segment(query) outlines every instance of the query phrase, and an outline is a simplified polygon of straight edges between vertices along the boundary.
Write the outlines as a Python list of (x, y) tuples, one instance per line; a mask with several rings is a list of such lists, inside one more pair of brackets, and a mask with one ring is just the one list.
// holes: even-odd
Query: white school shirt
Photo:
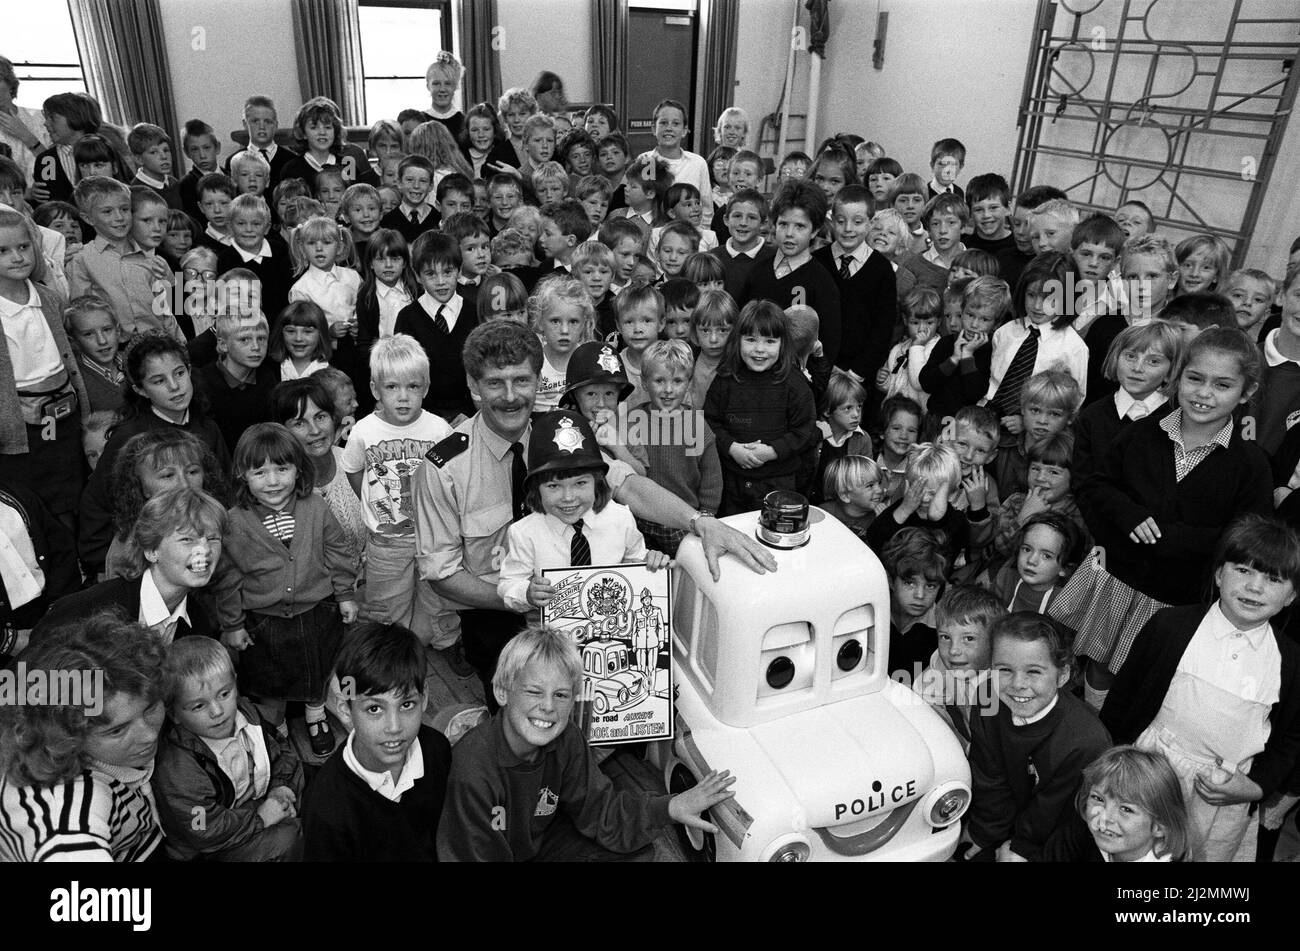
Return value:
[(166, 187), (168, 183), (166, 179), (156, 179), (151, 176), (141, 168), (135, 172), (135, 178), (142, 183), (155, 189), (160, 190)]
[(376, 280), (375, 288), (379, 314), (379, 338), (393, 336), (395, 323), (398, 313), (412, 302), (410, 294), (400, 282), (391, 286)]
[[(1081, 396), (1086, 395), (1087, 370), (1089, 354), (1085, 342), (1072, 327), (1054, 328), (1049, 324), (1039, 325), (1040, 338), (1032, 375), (1051, 369), (1061, 369), (1069, 373), (1078, 384)], [(990, 371), (990, 382), (985, 398), (991, 402), (1020, 345), (1028, 336), (1028, 322), (1022, 318), (1003, 325), (994, 333), (992, 341), (993, 349)]]
[(64, 370), (58, 348), (43, 311), (39, 294), (34, 283), (28, 280), (26, 284), (29, 299), (22, 304), (0, 297), (0, 318), (9, 352), (14, 380), (17, 390), (35, 387)]
[(233, 239), (231, 235), (222, 233), (218, 231), (209, 223), (205, 229), (205, 234), (209, 237), (225, 245), (233, 245)]
[(727, 253), (733, 258), (743, 256), (748, 258), (753, 261), (763, 249), (764, 246), (761, 240), (756, 243), (753, 248), (747, 250), (743, 250), (738, 247), (733, 239), (729, 238), (725, 245)]
[[(559, 568), (570, 566), (571, 542), (576, 530), (550, 514), (533, 513), (509, 526), (507, 535), (508, 551), (500, 571), (498, 593), (509, 609), (522, 614), (535, 609), (526, 599), (529, 582), (536, 569)], [(646, 555), (645, 541), (629, 508), (612, 500), (599, 512), (588, 510), (583, 517), (583, 532), (589, 544), (592, 566), (640, 562)]]
[(328, 325), (355, 320), (357, 294), (361, 283), (360, 275), (351, 268), (336, 265), (328, 271), (311, 266), (290, 288), (289, 301), (310, 301), (316, 303), (324, 311)]
[(153, 572), (150, 570), (145, 572), (140, 581), (140, 605), (138, 623), (157, 632), (164, 632), (170, 628), (172, 636), (166, 638), (167, 644), (171, 642), (177, 621), (183, 618), (188, 625), (192, 625), (187, 609), (188, 597), (182, 598), (175, 611), (169, 611), (153, 577)]
[(356, 757), (353, 746), (355, 737), (355, 731), (350, 733), (344, 747), (343, 759), (346, 766), (375, 792), (393, 802), (400, 802), (404, 793), (410, 790), (425, 773), (422, 750), (418, 739), (412, 743), (396, 782), (392, 778), (391, 772), (387, 770), (377, 773), (366, 769)]
[(256, 252), (250, 252), (241, 247), (236, 243), (232, 243), (232, 247), (237, 253), (244, 263), (254, 262), (261, 264), (264, 259), (272, 256), (272, 248), (267, 240), (263, 239), (261, 246)]
[[(952, 265), (943, 263), (937, 248), (932, 245), (920, 256), (924, 260), (946, 270), (950, 270)], [(965, 245), (959, 242), (954, 258), (967, 250)]]
[(782, 251), (777, 251), (773, 261), (774, 272), (777, 279), (784, 278), (813, 259), (810, 250), (806, 250), (793, 257), (787, 257)]
[(407, 201), (403, 200), (399, 206), (399, 211), (402, 217), (409, 221), (412, 212), (416, 212), (419, 224), (423, 224), (424, 222), (433, 211), (432, 207), (427, 201), (422, 203), (418, 207), (410, 205)]
[(1050, 714), (1059, 701), (1059, 692), (1052, 699), (1044, 708), (1037, 713), (1029, 717), (1025, 717), (1016, 715), (1012, 716), (1013, 725), (1018, 726), (1026, 726), (1040, 721)]
[(307, 378), (319, 370), (329, 367), (329, 362), (314, 358), (300, 373), (296, 368), (290, 358), (286, 357), (280, 364), (280, 381), (287, 381)]
[(1266, 621), (1248, 630), (1238, 630), (1229, 622), (1217, 601), (1205, 615), (1179, 661), (1176, 670), (1195, 677), (1241, 699), (1268, 707), (1277, 703), (1280, 696), (1282, 658), (1270, 624)]
[(1100, 316), (1120, 313), (1118, 286), (1118, 279), (1109, 279), (1103, 282), (1090, 293), (1082, 290), (1076, 290), (1076, 302), (1082, 298), (1083, 302), (1078, 308), (1078, 313), (1071, 325), (1081, 336)]
[(441, 304), (426, 292), (419, 299), (419, 303), (431, 320), (435, 319), (439, 309), (442, 308), (442, 316), (446, 322), (449, 334), (454, 330), (464, 304), (464, 300), (459, 293), (454, 294), (445, 304)]
[(308, 165), (319, 173), (324, 167), (338, 164), (338, 157), (331, 153), (323, 164), (313, 156), (310, 151), (306, 151), (303, 156)]
[(1131, 409), (1140, 404), (1146, 411), (1134, 417), (1134, 419), (1140, 419), (1152, 414), (1167, 402), (1167, 398), (1158, 391), (1154, 391), (1142, 400), (1138, 400), (1121, 388), (1114, 395), (1114, 404), (1120, 419), (1128, 418)]
[(658, 152), (656, 148), (652, 153), (664, 163), (672, 178), (674, 183), (684, 183), (693, 185), (699, 192), (702, 207), (709, 208), (713, 205), (712, 190), (708, 165), (704, 157), (683, 148), (681, 158), (669, 159)]

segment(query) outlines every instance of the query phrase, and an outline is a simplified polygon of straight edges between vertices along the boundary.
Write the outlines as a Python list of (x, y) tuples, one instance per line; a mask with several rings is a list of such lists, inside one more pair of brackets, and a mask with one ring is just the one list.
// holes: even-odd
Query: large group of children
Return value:
[[(1300, 796), (1300, 659), (1291, 612), (1300, 566), (1300, 242), (1280, 278), (1232, 264), (1229, 246), (1213, 233), (1169, 241), (1141, 200), (1090, 213), (1046, 183), (1013, 191), (994, 171), (968, 178), (962, 142), (940, 138), (920, 175), (860, 135), (835, 135), (811, 154), (761, 157), (742, 109), (722, 112), (707, 157), (686, 150), (688, 109), (668, 98), (653, 110), (654, 149), (635, 155), (609, 106), (569, 113), (555, 75), (459, 112), (460, 62), (442, 53), (428, 71), (431, 106), (374, 123), (364, 149), (349, 142), (336, 104), (317, 96), (297, 110), (288, 148), (272, 100), (250, 95), (242, 113), (248, 141), (219, 165), (225, 143), (205, 120), (188, 120), (180, 144), (150, 122), (119, 132), (86, 94), (51, 95), (27, 158), (0, 156), (0, 612), (0, 660), (34, 669), (98, 669), (109, 685), (103, 710), (0, 705), (0, 857), (12, 860), (560, 859), (649, 857), (652, 833), (671, 819), (711, 830), (701, 813), (730, 795), (726, 773), (670, 798), (614, 791), (568, 722), (582, 670), (574, 644), (534, 621), (503, 648), (486, 699), (495, 715), (456, 744), (424, 724), (428, 651), (443, 651), (461, 673), (461, 619), (421, 576), (411, 478), (481, 403), (467, 376), (466, 340), (495, 321), (524, 325), (540, 345), (531, 443), (515, 456), (527, 491), (500, 556), (499, 604), (530, 619), (554, 594), (541, 568), (635, 561), (668, 568), (686, 531), (638, 517), (611, 499), (610, 467), (647, 477), (702, 514), (750, 512), (776, 489), (802, 493), (873, 549), (891, 582), (889, 671), (912, 682), (969, 752), (974, 795), (958, 855), (965, 861), (1267, 861)], [(299, 709), (319, 768), (305, 771), (286, 727)], [(681, 438), (640, 439), (634, 418)], [(0, 83), (19, 87), (11, 64), (0, 57)]]

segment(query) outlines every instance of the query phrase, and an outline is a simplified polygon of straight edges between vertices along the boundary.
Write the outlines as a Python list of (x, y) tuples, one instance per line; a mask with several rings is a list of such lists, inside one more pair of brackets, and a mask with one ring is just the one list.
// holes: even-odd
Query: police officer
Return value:
[[(491, 682), (500, 648), (522, 627), (523, 617), (506, 609), (497, 592), (498, 573), (506, 552), (506, 532), (511, 522), (523, 516), (527, 450), (535, 392), (542, 364), (542, 348), (536, 335), (526, 327), (509, 321), (493, 321), (473, 329), (463, 348), (463, 361), (477, 414), (458, 425), (452, 435), (433, 447), (412, 481), (419, 572), (451, 606), (460, 611), (465, 657), (480, 675), (488, 708), (496, 711)], [(760, 543), (699, 511), (645, 477), (635, 475), (626, 463), (612, 459), (607, 477), (615, 498), (640, 517), (700, 535), (713, 577), (719, 577), (719, 557), (729, 551), (755, 572), (776, 569), (775, 561)]]

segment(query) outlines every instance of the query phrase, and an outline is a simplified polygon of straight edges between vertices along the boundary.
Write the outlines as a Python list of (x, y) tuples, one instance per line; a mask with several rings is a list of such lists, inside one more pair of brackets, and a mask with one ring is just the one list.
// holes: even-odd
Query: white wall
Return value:
[(276, 102), (282, 125), (291, 121), (302, 102), (297, 70), (290, 0), (167, 0), (160, 7), (179, 125), (190, 118), (199, 117), (210, 123), (221, 137), (225, 155), (235, 150), (228, 133), (242, 126), (242, 106), (247, 96), (256, 93), (268, 95)]
[[(817, 140), (836, 132), (853, 132), (881, 142), (906, 169), (928, 176), (929, 150), (935, 139), (952, 135), (967, 145), (968, 161), (960, 182), (982, 172), (997, 171), (1010, 178), (1018, 135), (1016, 124), (1037, 5), (1035, 0), (839, 0), (829, 5), (831, 33), (823, 66)], [(759, 119), (778, 109), (795, 0), (742, 0), (735, 103), (749, 112), (756, 136)], [(1280, 275), (1290, 243), (1300, 231), (1300, 193), (1292, 184), (1300, 178), (1300, 119), (1293, 119), (1281, 147), (1246, 261)], [(1225, 35), (1228, 5), (1183, 0), (1151, 11), (1150, 36), (1166, 40), (1209, 39)], [(1228, 201), (1242, 209), (1249, 186), (1238, 182), (1182, 179), (1177, 192), (1204, 213)], [(1247, 154), (1259, 155), (1259, 144), (1198, 138), (1187, 156), (1189, 163), (1235, 171)], [(1040, 157), (1034, 182), (1070, 186), (1092, 172), (1092, 165)], [(1248, 63), (1235, 66), (1229, 84), (1236, 92), (1257, 88), (1274, 78)], [(1074, 132), (1088, 127), (1063, 123), (1044, 125), (1043, 141), (1055, 140), (1088, 150), (1092, 143)], [(1083, 21), (1081, 35), (1086, 43), (1091, 26), (1101, 24), (1114, 35), (1120, 3), (1111, 1)], [(883, 69), (872, 67), (872, 51), (878, 11), (890, 13)], [(798, 55), (793, 98), (795, 112), (807, 112), (808, 55)], [(1250, 16), (1294, 15), (1294, 0), (1261, 0)], [(1121, 86), (1115, 96), (1136, 97), (1145, 73), (1121, 71)], [(1204, 102), (1205, 87), (1195, 86), (1171, 102), (1180, 105)], [(1265, 26), (1244, 29), (1239, 38), (1275, 39)], [(1107, 58), (1099, 57), (1095, 67), (1100, 77), (1110, 69)], [(1166, 80), (1180, 69), (1177, 59), (1164, 66)], [(1233, 224), (1235, 211), (1220, 223)], [(1095, 84), (1087, 92), (1101, 98)], [(1133, 22), (1128, 36), (1141, 28)]]
[[(1015, 125), (1036, 6), (1035, 0), (838, 0), (830, 5), (831, 37), (823, 70), (818, 137), (847, 130), (877, 139), (908, 169), (926, 173), (931, 142), (941, 136), (956, 136), (968, 146), (968, 164), (962, 179), (991, 169), (1010, 174), (1018, 134)], [(289, 0), (168, 0), (161, 8), (179, 121), (199, 115), (217, 127), (229, 150), (228, 132), (237, 127), (243, 98), (254, 90), (271, 95), (286, 118), (301, 105)], [(588, 101), (594, 93), (591, 53), (591, 0), (499, 0), (503, 84), (528, 85), (543, 68), (562, 75), (571, 101)], [(749, 111), (755, 142), (760, 119), (778, 108), (793, 10), (802, 0), (742, 0), (734, 102)], [(1300, 179), (1300, 119), (1290, 124), (1252, 242), (1248, 263), (1279, 272), (1290, 242), (1300, 230), (1300, 191), (1287, 185)], [(1211, 16), (1210, 4), (1201, 18), (1180, 16), (1176, 25), (1154, 25), (1184, 35), (1213, 35), (1217, 14)], [(871, 61), (877, 10), (890, 13), (884, 67), (874, 70)], [(806, 112), (807, 54), (800, 55), (793, 100)], [(1196, 5), (1184, 0), (1179, 9), (1196, 11)], [(1266, 0), (1285, 7), (1289, 0)]]
[(501, 66), (503, 87), (529, 86), (542, 70), (554, 71), (563, 79), (567, 98), (574, 102), (590, 102), (594, 95), (592, 60), (592, 0), (498, 0), (498, 17), (502, 32)]
[[(750, 120), (750, 148), (757, 146), (760, 123), (763, 117), (777, 110), (785, 73), (793, 10), (796, 0), (742, 0), (741, 13), (737, 29), (736, 84), (733, 102), (748, 113)], [(699, 119), (710, 124), (718, 117), (706, 116)]]
[(831, 37), (822, 71), (821, 115), (817, 133), (820, 138), (838, 132), (855, 132), (882, 143), (890, 156), (928, 180), (930, 148), (941, 137), (957, 137), (967, 147), (967, 166), (961, 180), (986, 171), (1010, 172), (1014, 159), (1017, 113), (1036, 5), (1034, 0), (882, 0), (878, 11), (889, 13), (883, 69), (876, 70), (871, 63), (877, 28), (877, 4), (858, 0), (830, 4)]
[[(928, 175), (929, 149), (936, 138), (950, 136), (961, 139), (968, 149), (969, 165), (965, 176), (992, 169), (1010, 169), (1014, 157), (1015, 121), (1036, 0), (841, 0), (830, 5), (830, 38), (822, 68), (817, 126), (808, 137), (814, 141), (789, 146), (811, 151), (821, 139), (834, 132), (854, 132), (879, 141), (908, 169)], [(757, 144), (757, 123), (779, 107), (796, 0), (743, 0), (738, 35), (736, 103), (751, 115), (752, 145)], [(809, 53), (797, 53), (791, 112), (808, 114)], [(872, 68), (872, 52), (878, 10), (890, 12), (883, 70)], [(800, 136), (802, 127), (793, 123), (789, 135)], [(800, 25), (807, 27), (807, 14), (801, 12)]]

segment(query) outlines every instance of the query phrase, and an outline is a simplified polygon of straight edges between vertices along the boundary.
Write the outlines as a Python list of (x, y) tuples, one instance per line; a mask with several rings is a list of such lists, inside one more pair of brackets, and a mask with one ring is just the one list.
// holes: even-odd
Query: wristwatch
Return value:
[(689, 521), (689, 529), (691, 533), (698, 536), (699, 534), (697, 522), (702, 518), (713, 518), (714, 516), (710, 513), (702, 510), (698, 510), (693, 515)]

